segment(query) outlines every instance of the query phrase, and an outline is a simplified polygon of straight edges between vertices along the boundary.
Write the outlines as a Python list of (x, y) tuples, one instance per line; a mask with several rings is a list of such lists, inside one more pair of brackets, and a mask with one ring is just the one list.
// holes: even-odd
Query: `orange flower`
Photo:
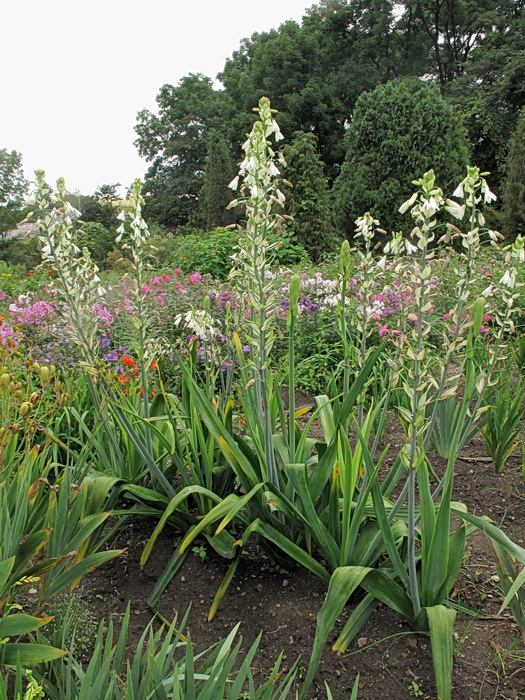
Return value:
[(137, 366), (134, 371), (134, 377), (138, 377), (139, 375), (139, 370)]
[(135, 365), (135, 360), (133, 360), (133, 358), (124, 355), (120, 358), (123, 364), (129, 367), (131, 367)]
[(157, 369), (158, 367), (157, 363), (154, 361), (153, 361), (150, 366), (152, 370), (153, 369)]
[(117, 376), (117, 381), (122, 384), (126, 385), (128, 381), (128, 377), (124, 376), (119, 376), (118, 378)]
[(211, 252), (211, 255), (214, 256), (217, 254), (215, 252)]

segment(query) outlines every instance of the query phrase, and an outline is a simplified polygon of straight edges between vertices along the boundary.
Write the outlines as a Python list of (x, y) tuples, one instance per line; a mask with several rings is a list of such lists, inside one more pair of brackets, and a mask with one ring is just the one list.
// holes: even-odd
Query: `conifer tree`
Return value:
[(317, 149), (317, 139), (314, 134), (298, 131), (293, 134), (292, 142), (283, 150), (287, 165), (282, 174), (293, 186), (286, 191), (286, 213), (294, 218), (289, 226), (298, 241), (302, 244), (313, 260), (317, 261), (322, 254), (336, 250), (337, 242), (332, 226), (328, 186), (324, 173), (324, 166)]
[(204, 182), (199, 194), (199, 205), (197, 214), (190, 223), (209, 229), (229, 225), (235, 221), (235, 215), (232, 210), (226, 208), (233, 198), (232, 190), (228, 186), (235, 174), (235, 164), (226, 140), (218, 131), (213, 130), (208, 137), (207, 152), (205, 167)]
[(346, 136), (346, 156), (339, 175), (334, 184), (334, 215), (336, 223), (348, 238), (353, 238), (356, 218), (368, 212), (381, 222), (382, 227), (390, 231), (411, 228), (410, 217), (398, 213), (398, 207), (412, 190), (412, 181), (421, 177), (427, 170), (434, 169), (438, 185), (449, 195), (464, 177), (468, 156), (465, 132), (452, 108), (443, 98), (437, 85), (414, 78), (391, 81), (359, 96)]
[(503, 192), (503, 233), (508, 240), (512, 241), (519, 235), (525, 236), (525, 107), (521, 112), (517, 125), (511, 140), (509, 153), (506, 164), (506, 177)]

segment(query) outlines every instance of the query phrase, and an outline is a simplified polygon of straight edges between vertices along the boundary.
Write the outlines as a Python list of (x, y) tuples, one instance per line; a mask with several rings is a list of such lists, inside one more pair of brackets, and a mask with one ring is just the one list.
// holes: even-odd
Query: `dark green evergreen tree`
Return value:
[(317, 261), (322, 254), (335, 250), (337, 241), (332, 223), (328, 187), (324, 171), (323, 163), (317, 150), (317, 139), (314, 134), (300, 131), (294, 133), (291, 143), (284, 149), (284, 155), (287, 165), (282, 175), (291, 183), (292, 187), (286, 190), (286, 213), (294, 218), (289, 226), (298, 241), (302, 244), (313, 260)]
[(226, 226), (235, 222), (235, 210), (226, 208), (233, 198), (233, 192), (228, 186), (236, 174), (236, 166), (227, 142), (220, 132), (212, 130), (208, 138), (207, 153), (205, 165), (204, 182), (199, 194), (199, 205), (197, 214), (191, 218), (190, 223), (198, 227), (209, 229)]
[(388, 230), (401, 230), (411, 225), (407, 217), (399, 214), (398, 209), (411, 193), (413, 188), (412, 181), (430, 169), (434, 168), (438, 184), (450, 194), (465, 174), (468, 156), (465, 134), (452, 108), (442, 97), (437, 85), (414, 78), (390, 81), (359, 97), (346, 137), (346, 157), (339, 176), (333, 186), (335, 222), (349, 239), (353, 237), (355, 219), (368, 211)]
[(508, 158), (506, 164), (506, 177), (503, 189), (503, 232), (506, 238), (510, 241), (514, 240), (517, 235), (525, 236), (525, 107), (521, 112), (517, 125), (511, 140)]

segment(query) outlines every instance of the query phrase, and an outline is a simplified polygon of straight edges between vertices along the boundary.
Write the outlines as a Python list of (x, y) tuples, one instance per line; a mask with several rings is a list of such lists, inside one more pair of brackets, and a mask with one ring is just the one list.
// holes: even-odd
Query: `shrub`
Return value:
[(236, 236), (235, 232), (224, 228), (218, 228), (211, 232), (199, 235), (188, 235), (183, 238), (178, 253), (177, 266), (186, 274), (197, 271), (202, 275), (210, 274), (214, 279), (222, 281), (226, 279), (231, 267), (231, 260), (229, 256), (233, 255)]

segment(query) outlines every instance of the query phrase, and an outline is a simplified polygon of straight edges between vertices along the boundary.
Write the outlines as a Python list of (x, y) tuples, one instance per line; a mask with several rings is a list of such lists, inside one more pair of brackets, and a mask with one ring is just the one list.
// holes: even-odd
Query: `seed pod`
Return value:
[(19, 389), (18, 389), (13, 392), (13, 397), (18, 401), (23, 401), (24, 396), (22, 391)]
[(13, 435), (18, 433), (20, 427), (18, 423), (13, 423), (10, 428), (11, 432)]
[(0, 377), (0, 387), (3, 388), (8, 388), (10, 385), (10, 375), (7, 373), (3, 373)]
[(31, 411), (33, 407), (31, 403), (27, 401), (26, 401), (21, 404), (21, 405), (19, 409), (19, 412), (22, 417), (27, 417)]
[(38, 373), (40, 369), (40, 367), (39, 363), (35, 362), (32, 365), (33, 370), (34, 370)]
[(0, 430), (0, 444), (2, 443), (4, 439), (8, 432), (6, 428), (5, 427), (1, 427)]
[(30, 397), (29, 400), (30, 403), (34, 406), (36, 406), (39, 400), (40, 396), (40, 394), (36, 392), (33, 392)]

